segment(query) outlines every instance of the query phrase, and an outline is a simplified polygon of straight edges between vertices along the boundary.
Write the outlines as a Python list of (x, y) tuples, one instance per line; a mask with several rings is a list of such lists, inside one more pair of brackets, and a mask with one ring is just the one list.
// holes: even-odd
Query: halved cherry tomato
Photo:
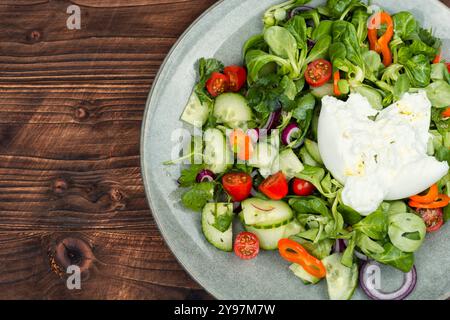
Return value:
[(236, 238), (234, 244), (234, 251), (237, 256), (242, 259), (247, 260), (255, 258), (259, 252), (259, 240), (255, 234), (248, 232), (241, 232)]
[(442, 209), (438, 208), (439, 209), (420, 209), (416, 211), (421, 215), (421, 216), (425, 223), (427, 227), (427, 232), (434, 232), (440, 229), (444, 223), (443, 214), (443, 213)]
[(331, 79), (332, 73), (332, 66), (330, 62), (324, 59), (317, 59), (309, 64), (306, 70), (305, 75), (305, 79), (310, 86), (315, 87), (319, 87), (323, 85)]
[(302, 266), (304, 270), (313, 276), (319, 278), (324, 278), (326, 275), (326, 268), (320, 260), (313, 256), (308, 253), (305, 248), (295, 241), (288, 239), (281, 239), (278, 243), (279, 252), (282, 257), (289, 262), (296, 263)]
[(222, 178), (222, 183), (225, 190), (228, 194), (232, 197), (233, 201), (238, 202), (242, 201), (249, 197), (252, 187), (252, 177), (248, 174), (240, 172), (242, 173), (231, 173), (225, 174)]
[(294, 178), (292, 182), (292, 190), (294, 194), (301, 196), (308, 196), (312, 194), (315, 190), (315, 186), (311, 183), (308, 181), (302, 179), (296, 178)]
[(237, 92), (241, 90), (247, 79), (247, 74), (246, 69), (240, 66), (234, 65), (223, 68), (225, 69), (224, 70), (224, 74), (228, 77), (229, 81), (229, 90), (233, 92)]
[(206, 87), (208, 91), (211, 96), (216, 97), (221, 94), (227, 91), (229, 87), (229, 81), (228, 77), (221, 73), (215, 72), (213, 72), (210, 77), (207, 81), (206, 83)]
[(340, 79), (340, 74), (339, 70), (336, 70), (333, 75), (333, 83), (334, 95), (336, 96), (340, 96), (341, 94), (340, 90), (339, 89), (338, 83)]
[(439, 192), (437, 184), (435, 184), (431, 186), (428, 191), (427, 194), (423, 195), (419, 195), (411, 196), (410, 199), (412, 201), (420, 203), (430, 203), (434, 201), (435, 201), (438, 196)]
[(241, 160), (249, 160), (251, 157), (253, 153), (253, 148), (252, 141), (251, 137), (246, 134), (242, 129), (234, 129), (230, 135), (230, 142), (232, 149), (236, 154), (237, 152), (237, 157)]
[(261, 183), (259, 187), (259, 191), (261, 192), (271, 199), (275, 200), (279, 200), (285, 197), (288, 193), (288, 184), (284, 175), (281, 171), (277, 173), (268, 177)]
[(441, 113), (443, 114), (441, 114), (443, 118), (450, 118), (450, 107), (448, 107)]

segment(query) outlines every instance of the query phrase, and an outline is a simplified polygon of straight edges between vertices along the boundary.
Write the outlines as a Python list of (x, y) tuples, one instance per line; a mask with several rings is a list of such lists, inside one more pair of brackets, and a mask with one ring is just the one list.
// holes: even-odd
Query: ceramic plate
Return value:
[[(242, 64), (241, 49), (246, 39), (262, 30), (261, 18), (264, 10), (280, 0), (227, 0), (219, 2), (201, 16), (183, 35), (169, 54), (158, 75), (148, 99), (143, 125), (141, 144), (141, 163), (146, 192), (155, 219), (167, 243), (180, 262), (196, 281), (218, 299), (327, 299), (326, 282), (322, 281), (319, 285), (305, 286), (288, 269), (289, 263), (280, 258), (276, 252), (262, 252), (257, 258), (250, 261), (239, 260), (233, 253), (224, 253), (216, 249), (205, 240), (201, 232), (199, 214), (183, 209), (179, 202), (180, 196), (176, 181), (180, 171), (180, 166), (167, 167), (161, 163), (171, 158), (172, 149), (175, 142), (170, 140), (175, 129), (186, 127), (179, 118), (196, 81), (195, 62), (202, 57), (214, 57), (228, 64)], [(418, 284), (410, 299), (442, 299), (449, 295), (450, 291), (450, 223), (446, 225), (439, 233), (428, 235), (425, 244), (416, 255), (416, 266), (418, 274)], [(388, 0), (374, 2), (393, 12), (408, 10), (428, 28), (432, 27), (438, 37), (445, 38), (449, 33), (450, 12), (448, 8), (437, 0), (417, 0)], [(382, 267), (382, 287), (394, 289), (402, 282), (402, 274), (390, 267)], [(359, 288), (352, 299), (367, 299)], [(445, 55), (449, 58), (448, 41), (444, 41)], [(325, 1), (312, 1), (311, 5), (318, 5)]]

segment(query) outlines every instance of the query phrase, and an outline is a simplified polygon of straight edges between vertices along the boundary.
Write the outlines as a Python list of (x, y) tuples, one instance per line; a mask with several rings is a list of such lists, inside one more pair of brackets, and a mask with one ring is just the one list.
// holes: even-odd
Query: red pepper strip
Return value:
[(435, 64), (440, 63), (442, 56), (442, 49), (439, 49), (439, 52), (434, 59), (432, 63)]
[(417, 195), (410, 197), (410, 200), (414, 202), (421, 203), (431, 203), (437, 199), (439, 193), (437, 184), (435, 184), (430, 187), (428, 192), (427, 194), (422, 196), (418, 195)]
[(305, 248), (295, 241), (288, 239), (281, 239), (278, 243), (279, 253), (284, 259), (293, 263), (296, 263), (302, 266), (304, 270), (313, 276), (319, 278), (324, 278), (326, 275), (326, 269), (321, 261), (308, 253)]
[(409, 206), (411, 207), (425, 209), (434, 209), (446, 207), (450, 202), (450, 197), (440, 194), (442, 195), (438, 195), (437, 199), (433, 202), (431, 203), (421, 203), (413, 201), (409, 201)]
[(339, 91), (338, 83), (340, 79), (340, 75), (339, 70), (338, 70), (334, 72), (333, 77), (333, 83), (334, 95), (336, 96), (340, 96), (341, 94), (340, 89)]
[[(373, 15), (370, 20), (368, 31), (368, 36), (370, 45), (370, 49), (375, 51), (383, 56), (383, 63), (386, 67), (392, 64), (392, 55), (391, 51), (389, 47), (389, 43), (394, 35), (394, 25), (392, 17), (388, 13), (384, 12), (378, 12)], [(377, 30), (380, 28), (381, 24), (386, 24), (387, 26), (386, 32), (378, 39), (377, 36)]]
[(443, 118), (450, 118), (450, 107), (448, 107), (441, 113), (443, 114), (441, 114)]

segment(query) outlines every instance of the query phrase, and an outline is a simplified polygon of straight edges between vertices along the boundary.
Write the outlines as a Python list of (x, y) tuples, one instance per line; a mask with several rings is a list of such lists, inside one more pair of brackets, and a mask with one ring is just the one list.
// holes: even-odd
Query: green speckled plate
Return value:
[[(179, 203), (180, 195), (176, 181), (180, 170), (178, 166), (166, 167), (161, 162), (170, 159), (172, 146), (171, 135), (174, 130), (184, 126), (179, 118), (194, 85), (196, 78), (195, 62), (201, 57), (216, 57), (226, 64), (241, 63), (241, 48), (247, 38), (261, 32), (262, 25), (260, 20), (264, 11), (279, 0), (225, 0), (218, 3), (202, 15), (184, 34), (171, 51), (158, 75), (148, 100), (142, 129), (141, 148), (142, 171), (146, 192), (153, 214), (164, 237), (176, 257), (193, 278), (215, 297), (221, 299), (327, 299), (326, 286), (325, 281), (316, 286), (306, 286), (294, 276), (288, 268), (288, 263), (279, 258), (277, 252), (262, 252), (256, 259), (245, 261), (238, 259), (234, 254), (220, 252), (206, 241), (201, 233), (200, 215), (183, 209)], [(409, 299), (444, 299), (450, 295), (450, 227), (448, 223), (440, 232), (428, 235), (425, 244), (416, 255), (416, 266), (418, 274), (417, 287)], [(427, 27), (432, 27), (437, 36), (445, 39), (449, 33), (450, 10), (437, 0), (390, 0), (382, 1), (373, 1), (392, 12), (408, 10)], [(382, 267), (382, 286), (393, 289), (401, 283), (402, 274), (389, 267)], [(367, 299), (359, 288), (354, 295), (354, 299)], [(444, 40), (444, 53), (449, 57), (449, 40)], [(311, 1), (313, 6), (325, 1)]]

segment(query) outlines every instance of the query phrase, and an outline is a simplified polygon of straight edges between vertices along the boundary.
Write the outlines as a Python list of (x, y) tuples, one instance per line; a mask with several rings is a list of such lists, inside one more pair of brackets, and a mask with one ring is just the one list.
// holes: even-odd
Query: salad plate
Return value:
[[(244, 261), (234, 254), (218, 250), (207, 241), (202, 231), (202, 214), (189, 210), (182, 206), (180, 199), (183, 193), (177, 182), (180, 175), (180, 165), (167, 166), (163, 163), (174, 158), (178, 150), (173, 147), (180, 143), (180, 132), (192, 132), (192, 128), (179, 119), (198, 80), (198, 62), (202, 57), (213, 58), (222, 61), (224, 65), (243, 65), (243, 46), (250, 37), (261, 33), (264, 27), (262, 18), (266, 10), (281, 1), (265, 0), (221, 0), (209, 9), (190, 26), (174, 46), (161, 67), (148, 98), (143, 122), (141, 140), (141, 166), (146, 193), (153, 215), (166, 242), (180, 263), (199, 284), (218, 299), (258, 299), (265, 300), (278, 299), (303, 300), (328, 298), (326, 281), (306, 286), (289, 269), (290, 263), (280, 258), (279, 252), (261, 250), (256, 258)], [(417, 273), (417, 282), (414, 289), (407, 299), (448, 299), (450, 295), (450, 240), (450, 228), (447, 222), (438, 232), (428, 233), (422, 246), (415, 254), (415, 266)], [(378, 0), (370, 3), (379, 6), (393, 14), (402, 11), (410, 12), (424, 28), (433, 30), (433, 35), (442, 40), (442, 56), (450, 59), (448, 35), (450, 15), (449, 9), (437, 0), (426, 1), (426, 7), (422, 0)], [(381, 283), (383, 290), (391, 291), (399, 287), (404, 280), (402, 272), (384, 264), (381, 268)], [(358, 287), (351, 299), (368, 299), (367, 295)], [(314, 0), (306, 4), (312, 7), (324, 5), (326, 1)], [(235, 229), (240, 231), (239, 221), (234, 220)]]

